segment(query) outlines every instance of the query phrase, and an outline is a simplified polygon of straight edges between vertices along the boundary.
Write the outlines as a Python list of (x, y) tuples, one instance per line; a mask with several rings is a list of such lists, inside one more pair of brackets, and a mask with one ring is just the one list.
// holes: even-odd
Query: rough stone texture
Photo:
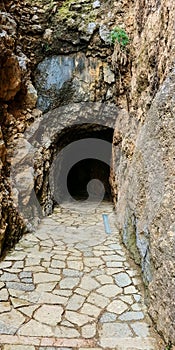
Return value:
[(152, 1), (147, 5), (135, 0), (135, 30), (133, 40), (134, 56), (130, 80), (131, 88), (129, 92), (129, 113), (123, 110), (119, 113), (114, 138), (115, 177), (114, 195), (117, 202), (116, 206), (119, 225), (124, 242), (131, 252), (137, 262), (141, 264), (144, 278), (147, 288), (147, 300), (150, 304), (150, 312), (160, 333), (165, 337), (166, 341), (171, 340), (175, 344), (174, 320), (175, 311), (174, 304), (175, 295), (174, 290), (175, 281), (174, 276), (174, 263), (175, 259), (174, 250), (175, 233), (174, 228), (174, 202), (173, 198), (174, 186), (174, 155), (175, 150), (174, 137), (175, 124), (174, 119), (174, 53), (174, 31), (173, 27), (175, 10), (174, 4), (167, 1)]
[[(122, 197), (119, 198), (119, 219), (124, 229), (124, 241), (127, 242), (128, 233), (132, 230), (135, 232), (136, 245), (140, 254), (142, 267), (145, 279), (148, 284), (150, 295), (150, 312), (156, 323), (159, 331), (163, 333), (167, 341), (169, 338), (174, 339), (174, 301), (175, 296), (174, 291), (175, 283), (174, 276), (175, 246), (175, 237), (173, 207), (174, 203), (173, 198), (174, 176), (172, 169), (174, 168), (173, 162), (175, 130), (174, 115), (174, 105), (175, 71), (173, 69), (157, 94), (151, 107), (144, 125), (140, 130), (136, 143), (136, 147), (125, 184), (121, 187)], [(165, 332), (165, 323), (167, 326)]]
[[(61, 208), (63, 222), (60, 223), (59, 209), (55, 209), (53, 214), (48, 218), (43, 219), (37, 231), (31, 235), (25, 235), (16, 246), (12, 254), (5, 257), (4, 262), (0, 263), (0, 267), (4, 275), (9, 280), (2, 288), (8, 296), (9, 301), (0, 303), (0, 344), (26, 345), (71, 346), (71, 349), (78, 349), (83, 345), (91, 346), (90, 349), (100, 343), (106, 342), (108, 337), (109, 345), (122, 339), (125, 345), (125, 336), (130, 338), (131, 343), (137, 338), (143, 337), (147, 341), (157, 350), (155, 345), (159, 338), (153, 330), (151, 321), (147, 314), (147, 309), (143, 302), (143, 293), (137, 303), (134, 298), (135, 288), (143, 286), (137, 283), (134, 277), (130, 277), (134, 292), (130, 291), (129, 300), (124, 294), (124, 289), (116, 286), (115, 279), (111, 277), (110, 284), (104, 285), (104, 277), (109, 268), (104, 265), (98, 271), (96, 264), (96, 252), (101, 250), (103, 259), (108, 260), (111, 256), (115, 256), (115, 244), (112, 250), (111, 245), (117, 241), (117, 246), (123, 256), (128, 258), (127, 266), (122, 267), (123, 274), (134, 273), (133, 266), (139, 272), (133, 261), (129, 258), (126, 250), (120, 241), (115, 225), (116, 217), (111, 203), (104, 202), (94, 210), (93, 203), (88, 204), (92, 209), (93, 214), (82, 213), (74, 207), (74, 212), (65, 208)], [(53, 257), (57, 260), (60, 256), (64, 257), (65, 266), (71, 260), (77, 263), (81, 261), (84, 267), (82, 274), (77, 278), (68, 277), (69, 289), (61, 289), (61, 281), (65, 282), (64, 267), (60, 268), (59, 276), (60, 282), (50, 282), (56, 275), (48, 271), (48, 266), (52, 265)], [(34, 280), (34, 291), (16, 289), (9, 288), (8, 283), (14, 283), (19, 278), (23, 279), (28, 277)], [(15, 272), (13, 267), (17, 260), (11, 260), (13, 273), (6, 273), (6, 264), (18, 254), (21, 247), (23, 251), (23, 264), (19, 264)], [(109, 219), (112, 232), (109, 236), (104, 231), (102, 215), (104, 211), (109, 213)], [(25, 271), (26, 261), (34, 259), (37, 265), (30, 266), (30, 271)], [(43, 271), (37, 279), (36, 267), (44, 266), (42, 262), (48, 262)], [(32, 238), (37, 243), (28, 249)], [(67, 216), (74, 218), (73, 224), (67, 221)], [(74, 234), (71, 229), (75, 223), (77, 227)], [(91, 259), (90, 268), (86, 252)], [(101, 280), (96, 281), (97, 276), (102, 276)], [(44, 252), (38, 248), (45, 246)], [(91, 218), (91, 226), (89, 226), (89, 218)], [(66, 232), (61, 229), (66, 226)], [(40, 254), (43, 259), (37, 259)], [(141, 344), (139, 350), (144, 350)], [(88, 338), (91, 342), (85, 342)], [(12, 333), (13, 339), (9, 338)], [(81, 285), (87, 289), (80, 288)], [(122, 302), (122, 298), (127, 299)], [(74, 343), (80, 341), (81, 343)]]
[[(48, 173), (56, 144), (63, 148), (66, 144), (59, 138), (64, 129), (76, 123), (86, 123), (88, 114), (83, 105), (78, 111), (71, 107), (78, 114), (78, 118), (70, 114), (70, 105), (58, 124), (58, 110), (50, 111), (44, 116), (35, 107), (37, 93), (31, 81), (31, 69), (34, 72), (39, 63), (48, 61), (63, 54), (69, 56), (82, 51), (83, 61), (96, 62), (101, 63), (95, 65), (96, 69), (86, 75), (92, 79), (92, 94), (78, 90), (85, 84), (74, 79), (73, 86), (83, 100), (115, 103), (117, 107), (111, 114), (111, 105), (105, 114), (111, 117), (107, 127), (114, 127), (114, 119), (116, 123), (114, 138), (113, 161), (115, 170), (111, 174), (111, 183), (118, 216), (118, 222), (124, 241), (137, 262), (141, 264), (145, 281), (149, 291), (150, 312), (159, 330), (167, 341), (175, 343), (174, 322), (174, 212), (173, 204), (174, 168), (174, 75), (173, 71), (174, 53), (174, 23), (175, 5), (173, 1), (166, 0), (134, 1), (111, 1), (110, 10), (107, 2), (88, 1), (66, 2), (37, 1), (13, 1), (3, 0), (0, 5), (1, 12), (0, 51), (1, 76), (0, 83), (0, 108), (1, 120), (0, 143), (1, 196), (0, 217), (0, 252), (16, 243), (24, 231), (24, 226), (30, 231), (37, 225), (42, 206), (44, 213), (52, 213), (53, 199), (48, 189)], [(121, 49), (117, 43), (114, 48), (109, 43), (109, 34), (111, 29), (118, 25), (125, 28), (130, 38), (130, 44), (126, 51)], [(123, 262), (107, 262), (108, 265), (123, 267)], [(32, 262), (37, 270), (37, 262), (33, 258), (27, 262), (29, 269)], [(68, 83), (62, 105), (67, 104)], [(98, 109), (90, 122), (98, 121)], [(67, 143), (70, 135), (62, 133)], [(34, 149), (30, 149), (30, 136), (32, 138)], [(125, 294), (135, 290), (125, 287)], [(23, 136), (28, 125), (28, 138)], [(37, 195), (33, 197), (34, 182)], [(100, 123), (104, 125), (104, 119), (100, 118)], [(24, 288), (22, 283), (16, 287)], [(41, 273), (44, 266), (39, 266)], [(41, 205), (38, 205), (38, 197)]]

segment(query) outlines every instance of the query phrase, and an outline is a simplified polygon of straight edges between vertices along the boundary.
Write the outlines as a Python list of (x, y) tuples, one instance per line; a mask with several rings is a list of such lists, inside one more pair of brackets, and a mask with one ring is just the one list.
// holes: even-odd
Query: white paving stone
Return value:
[(82, 327), (82, 337), (86, 339), (87, 338), (93, 338), (96, 334), (96, 324), (88, 324), (90, 325), (86, 325)]
[(19, 335), (27, 336), (31, 336), (31, 335), (35, 337), (40, 336), (42, 337), (43, 335), (46, 337), (52, 337), (55, 335), (52, 329), (53, 328), (49, 326), (39, 322), (33, 319), (30, 320), (30, 321), (20, 327), (19, 331), (16, 333)]
[(129, 286), (132, 282), (130, 278), (127, 273), (122, 272), (117, 274), (114, 277), (116, 284), (120, 287), (125, 287)]
[(106, 307), (106, 306), (109, 302), (109, 298), (107, 298), (94, 292), (92, 292), (87, 299), (87, 302), (91, 303), (102, 308)]
[(113, 278), (111, 276), (103, 275), (98, 275), (100, 276), (96, 276), (96, 280), (100, 282), (100, 284), (104, 285), (105, 284), (109, 284), (113, 283)]
[(85, 302), (80, 311), (80, 312), (87, 315), (92, 316), (96, 318), (98, 317), (101, 312), (101, 308), (100, 308), (96, 306), (86, 302), (86, 304)]
[(22, 324), (25, 320), (25, 317), (18, 311), (14, 309), (12, 309), (12, 310), (3, 314), (1, 314), (0, 321), (0, 334), (9, 334), (14, 335), (18, 329)]
[(115, 313), (119, 315), (121, 314), (128, 309), (128, 305), (123, 302), (124, 301), (119, 300), (115, 300), (113, 301), (107, 306), (107, 310), (110, 312)]
[(101, 287), (96, 290), (97, 292), (104, 295), (105, 296), (110, 298), (122, 293), (122, 289), (117, 286), (113, 284), (107, 284), (109, 285), (105, 285)]
[(62, 307), (58, 305), (42, 305), (34, 314), (34, 318), (41, 323), (43, 323), (47, 324), (51, 326), (55, 326), (61, 321), (61, 317), (63, 313), (64, 310), (63, 307)]
[(78, 284), (80, 280), (79, 278), (71, 278), (67, 277), (67, 278), (62, 279), (59, 284), (61, 289), (71, 289), (78, 285)]
[(56, 275), (44, 272), (43, 273), (41, 272), (37, 273), (34, 273), (34, 282), (35, 284), (42, 283), (51, 282), (55, 281), (56, 282), (60, 281), (60, 275), (59, 277), (56, 273)]
[(93, 290), (100, 286), (100, 285), (94, 278), (87, 276), (83, 276), (81, 280), (81, 282), (79, 286), (80, 288), (91, 291), (92, 290)]
[(74, 311), (79, 309), (83, 304), (85, 299), (86, 298), (80, 295), (74, 294), (69, 300), (66, 307), (67, 310), (74, 310)]
[(85, 324), (94, 320), (93, 318), (86, 315), (80, 314), (73, 311), (66, 311), (65, 314), (65, 318), (69, 321), (76, 325), (81, 326)]

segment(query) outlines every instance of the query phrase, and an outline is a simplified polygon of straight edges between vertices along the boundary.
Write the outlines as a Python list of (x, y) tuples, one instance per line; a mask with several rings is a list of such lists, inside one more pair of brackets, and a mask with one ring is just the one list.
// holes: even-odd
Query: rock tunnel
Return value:
[[(58, 136), (54, 145), (52, 145), (53, 151), (51, 170), (45, 176), (45, 182), (48, 182), (48, 186), (44, 185), (42, 189), (47, 188), (51, 194), (51, 198), (53, 202), (53, 206), (58, 205), (66, 201), (103, 200), (112, 200), (110, 181), (111, 167), (113, 128), (96, 124), (84, 123), (85, 124), (72, 126), (64, 129)], [(40, 192), (41, 198), (43, 197)]]

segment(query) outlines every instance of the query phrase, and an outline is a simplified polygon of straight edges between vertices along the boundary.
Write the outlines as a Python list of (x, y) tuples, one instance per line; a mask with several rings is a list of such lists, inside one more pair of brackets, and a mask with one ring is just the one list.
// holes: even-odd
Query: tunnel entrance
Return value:
[(109, 180), (111, 171), (112, 145), (113, 133), (113, 128), (108, 127), (95, 124), (84, 124), (82, 125), (75, 125), (69, 128), (64, 129), (57, 139), (55, 157), (54, 169), (52, 173), (52, 179), (54, 179), (54, 183), (52, 185), (52, 194), (54, 195), (55, 205), (61, 204), (61, 203), (73, 200), (83, 201), (88, 199), (91, 200), (97, 200), (99, 195), (103, 192), (103, 200), (112, 201), (111, 188)]

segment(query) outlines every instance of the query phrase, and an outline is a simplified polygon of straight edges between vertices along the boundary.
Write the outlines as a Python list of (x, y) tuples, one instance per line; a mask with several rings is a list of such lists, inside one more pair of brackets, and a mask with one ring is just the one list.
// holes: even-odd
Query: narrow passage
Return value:
[[(63, 349), (67, 350), (78, 349), (107, 349), (130, 350), (161, 350), (159, 340), (153, 329), (144, 304), (143, 287), (139, 269), (129, 257), (119, 238), (115, 224), (116, 220), (111, 203), (103, 201), (92, 213), (80, 210), (72, 211), (68, 209), (56, 207), (52, 215), (43, 219), (36, 233), (26, 234), (16, 246), (0, 264), (0, 342), (2, 350), (50, 350)], [(112, 233), (106, 235), (102, 215), (104, 213), (108, 214), (109, 222)], [(87, 203), (88, 210), (92, 204)]]

